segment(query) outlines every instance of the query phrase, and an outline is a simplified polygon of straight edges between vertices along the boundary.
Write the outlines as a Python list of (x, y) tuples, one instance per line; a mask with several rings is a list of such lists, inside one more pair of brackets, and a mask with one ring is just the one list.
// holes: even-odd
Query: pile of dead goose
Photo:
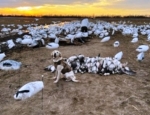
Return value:
[[(75, 74), (76, 73), (91, 73), (103, 75), (118, 74), (124, 74), (131, 75), (135, 75), (135, 72), (130, 69), (127, 65), (127, 63), (121, 63), (121, 61), (120, 61), (123, 55), (123, 52), (119, 52), (113, 57), (100, 57), (100, 53), (98, 56), (92, 57), (87, 57), (82, 54), (71, 56), (70, 57), (66, 59), (66, 63), (71, 66)], [(45, 70), (47, 70), (54, 73), (55, 69), (54, 65), (50, 65), (46, 67)]]

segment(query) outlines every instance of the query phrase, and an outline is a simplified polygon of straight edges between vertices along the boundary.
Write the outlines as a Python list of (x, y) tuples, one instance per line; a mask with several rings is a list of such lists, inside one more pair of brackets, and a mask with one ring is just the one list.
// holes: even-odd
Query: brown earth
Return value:
[[(44, 68), (50, 64), (49, 59), (51, 62), (50, 54), (52, 50), (47, 49), (44, 47), (34, 49), (30, 48), (23, 50), (19, 51), (8, 52), (5, 59), (11, 59), (19, 61), (23, 63), (21, 69), (16, 71), (4, 71), (0, 70), (0, 115), (65, 115), (150, 115), (150, 69), (150, 52), (145, 53), (145, 59), (141, 63), (136, 61), (136, 55), (138, 54), (135, 50), (139, 45), (144, 44), (148, 44), (145, 40), (146, 36), (139, 35), (139, 42), (135, 44), (131, 44), (130, 42), (132, 38), (131, 36), (124, 36), (118, 31), (115, 35), (111, 36), (111, 40), (105, 43), (101, 43), (99, 38), (94, 37), (88, 42), (84, 44), (76, 46), (74, 45), (63, 45), (58, 48), (62, 53), (64, 57), (68, 57), (76, 54), (83, 54), (86, 56), (95, 56), (100, 53), (102, 57), (110, 56), (111, 57), (120, 51), (123, 51), (123, 58), (121, 62), (128, 62), (128, 66), (133, 70), (134, 70), (138, 73), (134, 76), (124, 75), (118, 75), (102, 76), (95, 74), (88, 74), (90, 73), (82, 74), (76, 74), (77, 77), (82, 83), (67, 82), (61, 79), (58, 84), (54, 84), (52, 79), (53, 74), (47, 71), (44, 71)], [(18, 101), (14, 100), (13, 96), (18, 89), (25, 84), (32, 81), (41, 80), (41, 75), (44, 75), (44, 83), (45, 87), (43, 91), (43, 101), (42, 98), (42, 92), (38, 93), (32, 97), (24, 101)], [(121, 45), (117, 48), (114, 48), (112, 44), (117, 40), (119, 40)]]

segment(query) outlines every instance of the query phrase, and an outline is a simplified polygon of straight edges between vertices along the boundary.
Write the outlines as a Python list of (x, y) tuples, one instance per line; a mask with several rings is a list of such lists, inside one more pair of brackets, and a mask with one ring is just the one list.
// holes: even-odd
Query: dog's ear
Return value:
[(54, 55), (54, 52), (51, 52), (51, 56), (53, 59)]
[(56, 58), (56, 53), (54, 53), (53, 58)]

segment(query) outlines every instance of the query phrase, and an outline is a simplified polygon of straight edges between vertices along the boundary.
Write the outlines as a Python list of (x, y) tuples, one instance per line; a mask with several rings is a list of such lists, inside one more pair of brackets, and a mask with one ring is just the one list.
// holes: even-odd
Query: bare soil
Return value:
[[(54, 74), (43, 69), (52, 63), (50, 54), (53, 50), (47, 49), (43, 47), (32, 49), (34, 48), (27, 48), (20, 50), (8, 52), (5, 59), (11, 59), (22, 62), (22, 66), (20, 70), (14, 71), (4, 71), (0, 70), (0, 114), (3, 115), (150, 115), (150, 63), (150, 52), (146, 52), (145, 59), (141, 63), (136, 61), (136, 55), (138, 54), (135, 50), (139, 45), (144, 44), (148, 44), (146, 41), (146, 36), (139, 35), (139, 42), (135, 44), (131, 44), (130, 42), (132, 38), (131, 36), (124, 36), (119, 32), (118, 32), (111, 36), (111, 40), (105, 43), (101, 43), (99, 38), (95, 37), (88, 40), (90, 41), (84, 44), (80, 45), (61, 45), (57, 50), (61, 51), (64, 57), (68, 57), (74, 55), (83, 54), (86, 56), (96, 56), (100, 53), (102, 57), (113, 56), (120, 51), (123, 51), (123, 58), (120, 62), (128, 62), (128, 66), (133, 70), (137, 72), (136, 76), (122, 75), (118, 75), (102, 76), (95, 74), (88, 74), (90, 73), (82, 74), (76, 74), (77, 78), (82, 82), (79, 83), (67, 82), (61, 79), (58, 84), (54, 84), (52, 78)], [(42, 98), (42, 91), (24, 101), (16, 101), (13, 97), (16, 91), (22, 86), (27, 83), (32, 81), (41, 80), (41, 75), (44, 75), (44, 80), (43, 101)], [(116, 40), (120, 40), (120, 46), (114, 49), (113, 44)]]

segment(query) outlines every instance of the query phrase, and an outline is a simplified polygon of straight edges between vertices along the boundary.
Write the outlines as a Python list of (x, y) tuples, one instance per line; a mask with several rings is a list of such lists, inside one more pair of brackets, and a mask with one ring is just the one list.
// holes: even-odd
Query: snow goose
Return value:
[(8, 40), (7, 43), (9, 49), (13, 48), (15, 45), (12, 39), (10, 40)]
[(22, 42), (22, 38), (17, 38), (15, 42), (17, 43), (21, 43)]
[(2, 27), (1, 32), (5, 33), (5, 34), (9, 32), (9, 29), (7, 28), (3, 28)]
[(54, 41), (54, 42), (58, 44), (59, 42), (59, 38), (57, 36)]
[(54, 42), (50, 42), (52, 43), (48, 43), (46, 46), (47, 49), (55, 49), (59, 47), (59, 44), (58, 44)]
[(150, 33), (147, 37), (147, 41), (150, 41)]
[(45, 68), (44, 69), (44, 70), (49, 71), (53, 73), (56, 69), (54, 65), (50, 65)]
[(24, 35), (23, 38), (24, 38), (21, 42), (21, 44), (28, 44), (32, 43), (32, 39), (31, 36), (27, 35)]
[(144, 58), (144, 52), (140, 52), (137, 56), (137, 61), (142, 61)]
[(102, 42), (106, 42), (110, 40), (110, 36), (106, 36), (108, 37), (104, 37), (101, 41)]
[(138, 42), (138, 38), (136, 37), (132, 39), (131, 42), (131, 43), (135, 43)]
[(71, 43), (73, 43), (75, 38), (75, 36), (78, 37), (75, 35), (69, 34), (64, 38), (71, 41)]

